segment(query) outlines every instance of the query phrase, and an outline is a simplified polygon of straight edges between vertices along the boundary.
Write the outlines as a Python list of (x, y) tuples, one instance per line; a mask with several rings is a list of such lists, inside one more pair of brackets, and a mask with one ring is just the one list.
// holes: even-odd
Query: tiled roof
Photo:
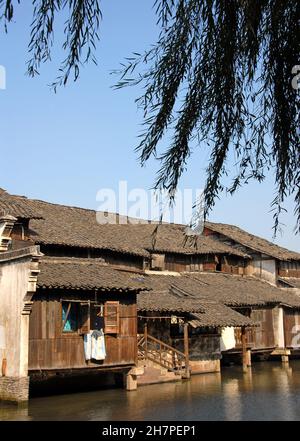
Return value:
[(231, 326), (235, 327), (246, 326), (254, 326), (255, 322), (247, 317), (232, 309), (216, 302), (202, 302), (204, 310), (203, 314), (199, 313), (195, 313), (191, 314), (191, 318), (189, 321), (190, 325), (195, 328), (202, 327), (224, 327)]
[(45, 258), (41, 260), (40, 269), (40, 273), (38, 277), (38, 286), (39, 288), (85, 290), (105, 290), (138, 291), (147, 289), (142, 278), (137, 274), (115, 269), (100, 262), (95, 259), (58, 258), (57, 258)]
[(9, 203), (12, 212), (16, 214), (14, 209), (16, 205), (21, 209), (28, 211), (27, 215), (33, 217), (42, 217), (38, 219), (32, 219), (30, 223), (30, 231), (31, 237), (37, 244), (60, 245), (74, 247), (81, 247), (93, 249), (104, 249), (146, 257), (151, 252), (164, 252), (188, 254), (231, 254), (243, 257), (249, 257), (245, 253), (224, 244), (212, 238), (203, 236), (187, 236), (184, 231), (184, 226), (169, 224), (156, 225), (152, 224), (98, 224), (96, 211), (50, 203), (21, 197), (8, 195), (5, 203)]
[(146, 312), (173, 313), (186, 313), (190, 314), (190, 324), (195, 327), (213, 327), (236, 326), (253, 326), (254, 322), (248, 318), (226, 306), (221, 302), (201, 296), (194, 298), (192, 288), (196, 289), (198, 283), (183, 276), (153, 275), (145, 275), (145, 283), (150, 291), (141, 293), (138, 297), (138, 309), (141, 315)]
[(17, 218), (30, 219), (34, 219), (41, 218), (41, 215), (36, 208), (33, 202), (24, 197), (11, 195), (4, 190), (0, 188), (0, 216), (5, 215), (11, 215)]
[(227, 224), (209, 222), (205, 222), (205, 226), (216, 233), (221, 234), (236, 242), (241, 245), (254, 251), (262, 253), (270, 256), (280, 260), (300, 260), (300, 253), (286, 249), (258, 236), (249, 233), (236, 226)]
[(172, 310), (173, 306), (173, 298), (177, 306), (178, 298), (182, 303), (182, 310), (189, 312), (198, 305), (204, 308), (205, 302), (213, 302), (235, 308), (239, 307), (256, 306), (260, 306), (282, 304), (295, 308), (300, 308), (300, 298), (296, 294), (286, 293), (285, 291), (257, 278), (238, 276), (220, 273), (186, 273), (178, 276), (156, 275), (149, 275), (145, 276), (145, 284), (150, 289), (149, 293), (139, 295), (138, 304), (139, 309), (144, 310), (159, 311), (162, 306), (164, 310)]
[(300, 289), (300, 278), (286, 277), (281, 277), (277, 280), (284, 282), (284, 283), (289, 285), (293, 288), (297, 288)]
[[(183, 288), (189, 286), (189, 291), (196, 298), (217, 300), (229, 306), (235, 307), (250, 306), (261, 306), (269, 304), (285, 304), (292, 307), (300, 308), (300, 298), (295, 294), (290, 294), (279, 288), (261, 279), (248, 276), (240, 276), (221, 273), (191, 273), (186, 275), (184, 281), (179, 281), (178, 285)], [(193, 282), (189, 285), (186, 279), (191, 279)], [(197, 285), (192, 284), (197, 281)]]

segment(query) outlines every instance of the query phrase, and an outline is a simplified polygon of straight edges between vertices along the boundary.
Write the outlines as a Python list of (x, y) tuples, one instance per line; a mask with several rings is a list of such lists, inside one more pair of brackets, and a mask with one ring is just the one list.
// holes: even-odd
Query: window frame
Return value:
[[(67, 300), (63, 300), (62, 298), (61, 303), (61, 331), (62, 335), (66, 336), (70, 335), (71, 336), (77, 335), (79, 332), (79, 321), (80, 313), (78, 309), (78, 303), (77, 301)], [(73, 329), (69, 331), (64, 329), (73, 304), (76, 308), (76, 328), (75, 330)], [(63, 312), (64, 304), (67, 304), (69, 310), (64, 320), (63, 319)]]
[[(118, 301), (110, 301), (110, 300), (105, 302), (104, 307), (104, 334), (116, 335), (120, 334), (120, 302)], [(107, 312), (109, 307), (113, 307), (116, 308), (116, 317), (115, 324), (107, 323), (107, 318), (113, 314)]]

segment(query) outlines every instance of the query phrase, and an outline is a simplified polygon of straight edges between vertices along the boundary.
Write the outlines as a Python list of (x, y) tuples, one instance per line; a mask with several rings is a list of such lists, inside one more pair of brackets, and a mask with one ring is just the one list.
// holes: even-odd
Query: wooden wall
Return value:
[(300, 348), (300, 311), (288, 309), (286, 307), (284, 310), (284, 328), (285, 346), (288, 348)]
[[(246, 313), (239, 309), (238, 311), (251, 318), (253, 321), (257, 322), (258, 326), (251, 328), (246, 329), (247, 342), (253, 350), (260, 350), (271, 349), (276, 346), (275, 339), (275, 328), (276, 324), (274, 320), (274, 308), (270, 307), (271, 308), (257, 308), (250, 311)], [(236, 348), (240, 350), (242, 346), (241, 333), (241, 328), (237, 327), (234, 332), (236, 341)]]
[(175, 254), (167, 253), (165, 256), (165, 270), (178, 272), (201, 271), (216, 271), (216, 262), (215, 255), (211, 254), (205, 255), (191, 255)]
[(245, 265), (244, 261), (240, 258), (236, 256), (222, 256), (220, 259), (220, 269), (222, 272), (239, 275), (243, 275), (245, 271), (244, 270)]
[(281, 277), (289, 277), (300, 278), (300, 261), (297, 261), (285, 262), (282, 261), (278, 263), (278, 275)]
[(173, 254), (167, 253), (165, 256), (165, 270), (178, 272), (201, 271), (217, 271), (234, 274), (244, 274), (244, 260), (236, 256), (215, 256), (214, 254), (200, 255), (187, 255)]
[(98, 302), (109, 300), (118, 300), (120, 303), (120, 326), (119, 333), (115, 335), (105, 335), (105, 340), (107, 356), (104, 361), (86, 363), (84, 355), (84, 351), (83, 336), (78, 333), (62, 333), (62, 305), (60, 299), (77, 300), (75, 299), (88, 300), (94, 300), (94, 298), (90, 293), (66, 292), (62, 293), (50, 291), (46, 293), (40, 292), (35, 296), (30, 318), (29, 341), (29, 370), (35, 370), (84, 368), (106, 366), (127, 365), (134, 364), (136, 360), (136, 335), (137, 331), (136, 326), (136, 296), (132, 294), (113, 293), (109, 294), (98, 295)]
[(260, 309), (253, 309), (251, 312), (250, 318), (256, 322), (258, 322), (259, 326), (252, 329), (253, 343), (253, 349), (265, 349), (275, 347), (275, 337), (273, 317), (273, 308), (262, 308)]
[[(221, 359), (220, 341), (220, 336), (217, 332), (209, 334), (189, 335), (189, 357), (191, 361), (209, 360)], [(172, 346), (184, 353), (184, 342), (183, 338), (174, 338), (172, 341)]]
[(14, 240), (28, 240), (30, 239), (29, 226), (29, 221), (28, 219), (24, 219), (15, 223), (11, 234), (11, 238)]
[(103, 259), (103, 261), (116, 266), (123, 266), (127, 267), (131, 269), (143, 269), (143, 257), (117, 252), (113, 252), (109, 250), (90, 249), (86, 248), (76, 247), (66, 247), (58, 245), (41, 245), (40, 248), (42, 253), (48, 256), (55, 257), (66, 257), (89, 258), (94, 258)]

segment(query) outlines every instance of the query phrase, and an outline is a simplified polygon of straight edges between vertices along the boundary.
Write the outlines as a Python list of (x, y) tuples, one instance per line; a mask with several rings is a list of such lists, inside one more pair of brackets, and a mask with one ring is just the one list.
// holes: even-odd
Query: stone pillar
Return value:
[(128, 391), (137, 390), (137, 377), (138, 376), (129, 374), (127, 375), (126, 376), (126, 390)]
[(5, 377), (1, 376), (0, 379), (0, 396), (2, 401), (8, 401), (16, 403), (20, 403), (28, 401), (29, 391), (29, 376), (21, 377)]
[(130, 371), (123, 374), (123, 383), (126, 390), (129, 391), (137, 390), (137, 377), (138, 375), (142, 375), (144, 371), (144, 369), (140, 367), (133, 367)]
[(39, 271), (38, 266), (40, 255), (38, 247), (34, 246), (18, 250), (17, 256), (14, 251), (4, 253), (0, 253), (0, 267), (1, 271), (0, 286), (0, 400), (9, 401), (18, 403), (27, 401), (29, 396), (28, 356), (29, 350), (29, 316), (31, 311), (32, 301), (32, 297), (36, 289), (37, 276)]
[(289, 363), (289, 356), (287, 355), (282, 355), (281, 357), (282, 363), (285, 363), (283, 364), (288, 363)]
[(247, 367), (251, 367), (252, 364), (251, 359), (251, 350), (249, 349), (247, 349), (247, 356), (246, 354), (247, 360)]
[(273, 309), (273, 317), (275, 342), (276, 348), (280, 349), (284, 349), (285, 347), (284, 323), (284, 317), (283, 308), (281, 307), (277, 307)]

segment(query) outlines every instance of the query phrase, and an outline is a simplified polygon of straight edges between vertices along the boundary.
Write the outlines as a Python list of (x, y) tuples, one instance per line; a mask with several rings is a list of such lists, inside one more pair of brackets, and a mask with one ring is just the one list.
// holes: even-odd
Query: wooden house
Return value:
[[(288, 293), (263, 280), (254, 277), (233, 275), (216, 273), (194, 273), (189, 275), (194, 281), (198, 281), (198, 286), (191, 291), (196, 298), (218, 301), (248, 317), (257, 325), (247, 331), (247, 339), (248, 349), (251, 349), (251, 353), (258, 356), (262, 355), (266, 356), (277, 355), (285, 356), (289, 355), (285, 338), (285, 314), (288, 312), (294, 316), (298, 316), (300, 309), (300, 298), (293, 292)], [(231, 346), (227, 346), (228, 354), (236, 352), (241, 352), (242, 344), (242, 339), (241, 330), (235, 328)]]
[(28, 338), (29, 316), (32, 297), (36, 289), (39, 262), (40, 256), (39, 247), (25, 241), (12, 242), (11, 235), (13, 229), (18, 220), (16, 215), (28, 223), (32, 213), (25, 207), (16, 204), (12, 207), (14, 216), (7, 214), (7, 201), (1, 201), (1, 191), (0, 193), (0, 308), (0, 399), (18, 402), (28, 399), (29, 382), (28, 371)]
[[(274, 246), (251, 245), (254, 241), (231, 237), (207, 222), (204, 236), (186, 236), (184, 226), (165, 224), (98, 224), (96, 211), (48, 203), (12, 195), (0, 190), (0, 208), (6, 216), (13, 216), (0, 231), (2, 235), (2, 251), (12, 252), (14, 248), (39, 247), (43, 255), (36, 270), (37, 286), (26, 305), (27, 324), (22, 333), (22, 340), (27, 342), (22, 351), (25, 361), (26, 379), (30, 375), (32, 384), (47, 378), (55, 379), (78, 375), (111, 373), (117, 378), (124, 377), (127, 389), (133, 389), (139, 383), (170, 380), (194, 373), (219, 371), (221, 357), (243, 354), (243, 364), (250, 364), (250, 352), (258, 354), (279, 354), (285, 357), (291, 352), (288, 346), (295, 343), (293, 332), (298, 323), (299, 300), (293, 288), (279, 289), (275, 285), (279, 280), (277, 270), (283, 252)], [(105, 355), (96, 358), (87, 356), (88, 339), (93, 331), (102, 335), (99, 339), (105, 346)], [(169, 372), (160, 372), (155, 379), (153, 363)], [(297, 260), (296, 252), (285, 258)], [(26, 293), (28, 288), (24, 285), (21, 292)], [(145, 358), (149, 372), (145, 372)]]
[[(277, 286), (285, 292), (287, 299), (289, 294), (296, 295), (300, 295), (300, 253), (289, 250), (247, 232), (234, 225), (220, 224), (210, 222), (206, 222), (204, 232), (207, 236), (212, 237), (249, 255), (250, 257), (245, 266), (245, 274), (264, 279)], [(287, 306), (283, 306), (280, 310), (280, 320), (283, 324), (283, 330), (281, 333), (281, 346), (285, 347), (287, 351), (279, 351), (285, 361), (290, 354), (298, 354), (300, 341), (298, 334), (300, 330), (300, 310)], [(270, 331), (266, 322), (271, 323), (271, 317), (268, 321), (261, 311), (256, 313), (257, 319), (262, 322), (261, 326), (266, 330), (262, 332), (267, 339), (266, 335), (270, 335)], [(268, 341), (271, 345), (272, 339)]]
[(283, 277), (289, 277), (300, 278), (300, 253), (289, 250), (279, 246), (267, 240), (247, 232), (236, 226), (232, 225), (209, 222), (205, 222), (204, 235), (214, 238), (246, 254), (250, 257), (246, 265), (245, 274), (262, 278), (276, 285), (278, 284), (278, 278)]
[[(207, 297), (194, 295), (194, 292), (198, 293), (199, 282), (190, 277), (183, 275), (172, 276), (148, 274), (144, 276), (145, 284), (149, 289), (149, 293), (142, 293), (138, 299), (138, 332), (141, 337), (142, 345), (139, 345), (139, 352), (141, 363), (148, 359), (145, 347), (145, 338), (150, 342), (150, 352), (154, 350), (151, 342), (153, 337), (162, 341), (168, 345), (171, 354), (171, 347), (182, 353), (189, 353), (189, 366), (191, 374), (220, 371), (220, 360), (222, 356), (220, 344), (221, 335), (223, 327), (246, 328), (256, 325), (251, 319), (235, 311), (217, 300), (209, 299)], [(140, 380), (144, 383), (149, 380), (145, 377)], [(150, 379), (154, 383), (153, 374)], [(146, 331), (146, 337), (142, 337)]]
[[(91, 370), (128, 374), (126, 388), (135, 387), (131, 369), (136, 365), (137, 355), (137, 320), (136, 297), (139, 292), (147, 289), (143, 282), (139, 280), (138, 275), (113, 268), (94, 259), (50, 258), (43, 258), (40, 267), (40, 276), (38, 280), (37, 290), (33, 298), (29, 329), (29, 358), (28, 367), (30, 375), (38, 381), (40, 373), (51, 376), (59, 371), (84, 374)], [(84, 347), (84, 336), (89, 335), (93, 330), (104, 331), (105, 353), (99, 360), (91, 358), (87, 359)]]

